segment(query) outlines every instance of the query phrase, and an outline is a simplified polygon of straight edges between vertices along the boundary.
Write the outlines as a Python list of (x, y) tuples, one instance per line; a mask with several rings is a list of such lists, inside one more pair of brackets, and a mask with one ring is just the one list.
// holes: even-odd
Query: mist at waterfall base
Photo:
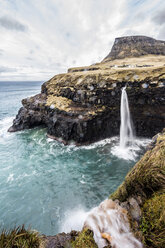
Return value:
[(24, 224), (45, 234), (52, 235), (62, 231), (68, 232), (72, 229), (80, 230), (90, 209), (97, 206), (115, 190), (122, 182), (127, 173), (144, 152), (144, 148), (148, 144), (149, 140), (136, 138), (135, 143), (135, 147), (131, 152), (129, 158), (118, 156), (117, 150), (120, 145), (119, 137), (115, 137), (97, 142), (88, 146), (77, 147), (73, 146), (65, 146), (46, 137), (46, 128), (41, 127), (14, 133), (8, 133), (7, 130), (12, 123), (12, 121), (21, 106), (21, 100), (26, 97), (39, 93), (42, 82), (0, 82), (0, 229), (10, 229), (15, 226)]
[(142, 141), (135, 137), (135, 133), (133, 125), (129, 108), (129, 105), (128, 98), (126, 90), (126, 86), (122, 88), (121, 93), (120, 113), (121, 124), (120, 125), (120, 140), (119, 145), (113, 147), (112, 149), (112, 153), (117, 156), (124, 159), (128, 160), (132, 160), (136, 158), (136, 154), (139, 149), (139, 142), (142, 143), (140, 142)]

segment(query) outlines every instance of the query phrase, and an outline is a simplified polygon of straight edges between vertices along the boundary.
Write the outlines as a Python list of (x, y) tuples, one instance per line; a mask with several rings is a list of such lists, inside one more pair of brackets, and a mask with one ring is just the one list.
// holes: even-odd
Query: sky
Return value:
[(145, 35), (156, 39), (165, 40), (165, 0), (0, 0), (0, 81), (34, 81), (36, 80), (47, 81), (56, 74), (67, 72), (68, 68), (72, 67), (89, 65), (103, 60), (110, 51), (116, 37), (132, 35)]

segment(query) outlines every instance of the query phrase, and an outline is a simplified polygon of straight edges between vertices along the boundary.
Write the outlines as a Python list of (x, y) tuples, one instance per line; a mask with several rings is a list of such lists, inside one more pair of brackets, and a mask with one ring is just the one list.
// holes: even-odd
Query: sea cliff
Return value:
[[(86, 67), (70, 68), (68, 73), (57, 75), (42, 85), (41, 93), (33, 97), (27, 98), (22, 100), (23, 107), (20, 109), (9, 131), (17, 131), (41, 125), (45, 125), (47, 128), (48, 136), (68, 144), (73, 142), (78, 145), (91, 143), (101, 139), (113, 136), (119, 134), (120, 120), (120, 106), (121, 88), (126, 85), (130, 108), (137, 136), (142, 136), (151, 137), (157, 133), (164, 127), (165, 117), (165, 67), (164, 42), (154, 41), (155, 47), (157, 43), (157, 55), (149, 42), (145, 53), (139, 52), (138, 57), (132, 51), (132, 47), (134, 47), (138, 39), (138, 48), (141, 52), (146, 45), (136, 36), (129, 41), (132, 45), (128, 46), (127, 42), (125, 42), (125, 37), (118, 39), (121, 41), (114, 44), (110, 54), (116, 54), (115, 57), (110, 55), (100, 63)], [(123, 51), (124, 57), (121, 60), (119, 55), (117, 55), (116, 50)]]

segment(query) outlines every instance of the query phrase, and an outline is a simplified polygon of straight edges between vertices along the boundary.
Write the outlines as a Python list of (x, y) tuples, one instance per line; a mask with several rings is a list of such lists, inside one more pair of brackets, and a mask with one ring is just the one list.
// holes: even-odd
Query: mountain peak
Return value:
[(121, 59), (129, 57), (138, 57), (144, 55), (152, 54), (157, 55), (165, 55), (165, 41), (157, 40), (153, 38), (145, 36), (127, 36), (123, 37), (120, 37), (116, 38), (111, 50), (111, 52), (105, 57), (104, 61), (112, 60), (117, 59)]

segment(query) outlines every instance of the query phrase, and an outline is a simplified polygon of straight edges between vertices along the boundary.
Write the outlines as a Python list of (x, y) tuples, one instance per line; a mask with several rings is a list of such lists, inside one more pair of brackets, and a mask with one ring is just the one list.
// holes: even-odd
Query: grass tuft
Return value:
[(41, 238), (37, 232), (35, 231), (31, 231), (30, 229), (26, 230), (24, 226), (24, 225), (20, 227), (16, 227), (11, 230), (7, 231), (5, 230), (4, 229), (0, 235), (0, 248), (39, 248), (41, 243)]

